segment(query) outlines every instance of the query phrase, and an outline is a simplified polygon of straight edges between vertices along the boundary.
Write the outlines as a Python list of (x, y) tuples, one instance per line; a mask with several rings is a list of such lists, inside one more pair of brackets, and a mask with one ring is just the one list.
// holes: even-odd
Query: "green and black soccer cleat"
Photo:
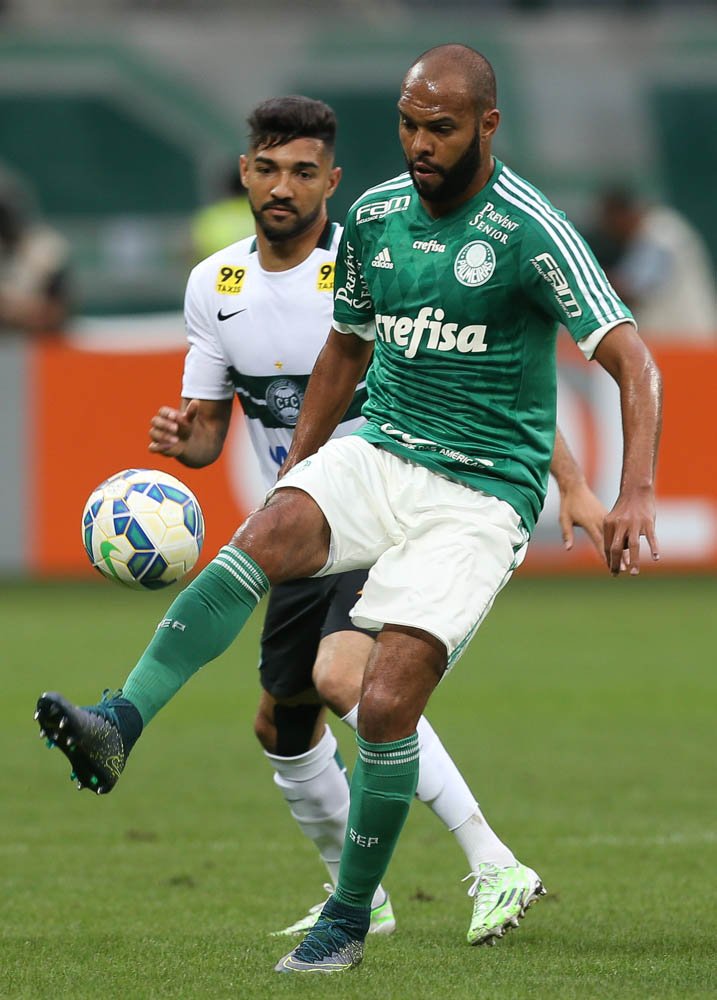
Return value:
[(314, 925), (301, 943), (291, 952), (280, 960), (274, 968), (277, 973), (330, 973), (346, 971), (359, 965), (363, 959), (364, 941), (370, 925), (370, 909), (364, 910), (342, 904), (330, 897)]
[[(383, 902), (371, 910), (371, 920), (368, 933), (372, 934), (387, 935), (392, 934), (396, 927), (396, 921), (389, 896), (387, 893)], [(292, 924), (278, 931), (271, 932), (271, 936), (277, 937), (282, 936), (305, 936), (308, 931), (315, 926), (325, 905), (326, 900), (310, 907), (307, 914)], [(333, 886), (327, 882), (323, 887), (329, 894), (333, 894)]]
[(87, 788), (99, 795), (110, 792), (123, 772), (130, 747), (123, 740), (117, 709), (131, 705), (121, 698), (121, 692), (112, 693), (106, 689), (99, 704), (90, 706), (75, 706), (57, 692), (44, 693), (38, 700), (34, 718), (39, 723), (41, 736), (46, 739), (48, 747), (57, 746), (67, 758), (72, 766), (71, 778), (77, 782), (78, 789)]

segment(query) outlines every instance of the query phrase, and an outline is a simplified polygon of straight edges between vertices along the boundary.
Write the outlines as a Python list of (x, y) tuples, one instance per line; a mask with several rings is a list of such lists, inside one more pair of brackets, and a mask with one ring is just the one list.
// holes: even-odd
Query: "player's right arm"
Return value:
[(348, 409), (360, 380), (364, 377), (372, 356), (375, 336), (374, 311), (370, 294), (362, 273), (361, 256), (361, 238), (356, 221), (357, 202), (350, 209), (337, 253), (334, 288), (334, 321), (326, 342), (316, 360), (307, 388), (287, 458), (279, 472), (279, 479), (294, 466), (326, 443)]
[(216, 271), (211, 258), (194, 268), (190, 275), (185, 293), (184, 316), (189, 348), (185, 359), (180, 408), (162, 406), (151, 420), (149, 432), (150, 440), (149, 451), (177, 459), (187, 467), (199, 468), (213, 463), (220, 455), (231, 419), (233, 396), (233, 386), (228, 376), (227, 365), (210, 304)]
[(150, 439), (149, 451), (175, 458), (188, 467), (199, 468), (213, 463), (220, 455), (231, 419), (232, 399), (208, 400), (182, 398), (181, 410), (163, 405), (151, 420), (149, 433)]
[(355, 335), (342, 333), (332, 328), (325, 344), (318, 356), (310, 377), (288, 455), (279, 473), (279, 479), (299, 462), (317, 451), (331, 436), (351, 404), (358, 383), (364, 375), (370, 361), (373, 349), (373, 341), (368, 341)]

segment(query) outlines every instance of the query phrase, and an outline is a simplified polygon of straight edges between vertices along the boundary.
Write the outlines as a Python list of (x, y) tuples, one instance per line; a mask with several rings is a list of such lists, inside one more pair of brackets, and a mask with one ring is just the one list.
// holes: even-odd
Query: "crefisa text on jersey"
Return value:
[(424, 241), (418, 240), (414, 241), (412, 245), (413, 249), (422, 251), (427, 254), (433, 252), (444, 253), (446, 249), (446, 245), (438, 242), (437, 240), (433, 239), (429, 241)]
[(444, 323), (445, 311), (441, 308), (422, 307), (415, 319), (408, 316), (375, 315), (376, 335), (385, 343), (394, 343), (397, 347), (402, 348), (406, 359), (415, 357), (423, 341), (426, 349), (444, 352), (454, 351), (463, 354), (472, 354), (485, 352), (487, 348), (485, 341), (486, 325), (471, 324), (460, 328), (457, 323)]

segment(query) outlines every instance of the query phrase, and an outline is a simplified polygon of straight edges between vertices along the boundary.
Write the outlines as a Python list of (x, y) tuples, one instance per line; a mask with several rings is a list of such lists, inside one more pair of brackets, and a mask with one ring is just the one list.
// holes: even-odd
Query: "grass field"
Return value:
[[(74, 791), (64, 757), (44, 749), (32, 719), (35, 698), (45, 689), (58, 688), (75, 700), (94, 700), (103, 686), (118, 686), (168, 602), (165, 595), (135, 595), (108, 584), (0, 586), (3, 657), (0, 800), (0, 884), (3, 920), (0, 935), (0, 998), (360, 998), (364, 1000), (422, 1000), (426, 998), (689, 998), (717, 996), (715, 875), (717, 848), (715, 796), (717, 580), (669, 579), (653, 573), (638, 580), (520, 580), (508, 586), (469, 652), (434, 698), (429, 715), (477, 793), (490, 820), (523, 860), (539, 870), (551, 894), (531, 911), (522, 928), (492, 949), (472, 949), (463, 942), (471, 905), (459, 880), (466, 872), (461, 850), (424, 806), (415, 804), (387, 879), (400, 925), (393, 938), (370, 940), (363, 967), (342, 977), (277, 977), (271, 969), (284, 947), (267, 933), (289, 922), (322, 897), (323, 868), (295, 829), (250, 730), (257, 690), (255, 670), (259, 614), (230, 653), (200, 673), (144, 734), (117, 789), (105, 800)], [(342, 747), (353, 760), (352, 739), (341, 732)]]

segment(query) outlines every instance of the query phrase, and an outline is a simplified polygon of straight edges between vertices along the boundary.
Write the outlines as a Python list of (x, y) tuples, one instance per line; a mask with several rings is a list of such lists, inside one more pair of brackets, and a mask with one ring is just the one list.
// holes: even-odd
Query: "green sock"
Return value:
[(351, 796), (346, 838), (342, 852), (338, 884), (334, 897), (345, 904), (361, 907), (370, 907), (374, 893), (387, 868), (405, 821), (417, 787), (419, 764), (418, 734), (414, 733), (409, 737), (390, 743), (369, 743), (357, 735), (359, 753), (351, 784)]
[(269, 581), (259, 566), (243, 552), (231, 546), (225, 546), (211, 562), (174, 601), (122, 689), (123, 696), (137, 707), (145, 726), (201, 666), (220, 655), (232, 642), (269, 588)]

